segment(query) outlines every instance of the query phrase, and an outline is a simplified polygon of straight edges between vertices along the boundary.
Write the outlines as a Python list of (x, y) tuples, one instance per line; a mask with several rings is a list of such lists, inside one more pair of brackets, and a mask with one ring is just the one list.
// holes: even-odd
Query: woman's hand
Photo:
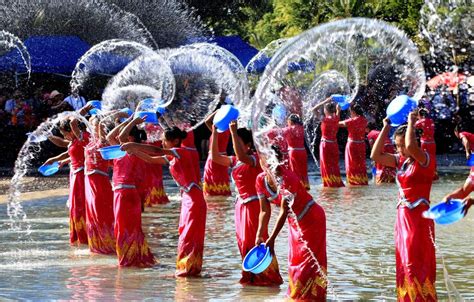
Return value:
[(469, 209), (474, 203), (474, 198), (466, 197), (463, 201), (464, 206), (462, 212), (465, 215), (467, 215)]
[(391, 126), (391, 122), (389, 118), (387, 117), (383, 119), (383, 127), (389, 127)]
[(49, 165), (53, 164), (56, 160), (54, 158), (50, 158), (44, 162), (43, 166), (48, 165)]
[(138, 117), (133, 118), (132, 122), (134, 125), (138, 125), (144, 123), (147, 117), (146, 115), (142, 117), (140, 117), (136, 116)]
[(262, 237), (257, 237), (255, 241), (255, 245), (257, 246), (260, 245), (260, 244), (265, 242), (264, 238)]
[(275, 255), (274, 248), (275, 240), (274, 238), (270, 238), (265, 242), (265, 246), (269, 248), (272, 254)]
[(231, 132), (235, 134), (236, 132), (237, 134), (237, 127), (238, 129), (237, 120), (232, 120), (234, 121), (231, 121), (229, 125), (230, 131)]
[(408, 121), (412, 123), (413, 124), (415, 124), (418, 118), (418, 109), (417, 109), (413, 110), (413, 111), (409, 113), (408, 117)]

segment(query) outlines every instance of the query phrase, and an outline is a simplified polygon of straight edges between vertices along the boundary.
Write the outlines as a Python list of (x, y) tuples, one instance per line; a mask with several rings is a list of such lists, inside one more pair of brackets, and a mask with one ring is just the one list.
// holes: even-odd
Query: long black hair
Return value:
[[(72, 122), (68, 119), (63, 119), (65, 120), (61, 120), (59, 124), (59, 129), (66, 132), (71, 132), (72, 130), (70, 122)], [(82, 131), (86, 130), (87, 127), (86, 126), (81, 120), (78, 124), (79, 129)]]
[(139, 143), (147, 140), (147, 136), (145, 131), (141, 129), (138, 129), (137, 125), (133, 126), (129, 134), (130, 137), (131, 135), (134, 139), (134, 143), (135, 142)]
[(179, 144), (181, 144), (182, 140), (184, 140), (187, 136), (187, 132), (182, 130), (179, 128), (175, 126), (171, 127), (173, 128), (169, 128), (165, 130), (164, 135), (164, 136), (167, 141), (171, 141), (177, 139), (179, 139)]
[(251, 131), (245, 128), (240, 128), (238, 129), (237, 130), (237, 134), (245, 145), (250, 144), (250, 148), (253, 149), (254, 149), (254, 144), (253, 140), (252, 133)]
[(359, 104), (355, 103), (352, 103), (350, 106), (350, 110), (356, 114), (360, 116), (363, 116), (364, 112), (362, 108)]

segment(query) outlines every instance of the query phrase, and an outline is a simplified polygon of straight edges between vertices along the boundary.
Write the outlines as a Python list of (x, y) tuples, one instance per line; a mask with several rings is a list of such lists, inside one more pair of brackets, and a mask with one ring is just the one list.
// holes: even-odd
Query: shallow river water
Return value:
[[(211, 301), (256, 300), (277, 301), (284, 300), (287, 286), (287, 232), (285, 227), (276, 242), (276, 251), (285, 283), (279, 288), (243, 287), (239, 284), (241, 258), (237, 249), (233, 218), (233, 200), (209, 201), (208, 211), (203, 273), (201, 278), (174, 278), (174, 273), (177, 239), (177, 228), (180, 204), (176, 186), (170, 179), (166, 179), (165, 184), (171, 200), (169, 204), (145, 209), (143, 222), (146, 235), (159, 264), (149, 269), (118, 269), (116, 257), (94, 255), (89, 253), (87, 247), (70, 247), (68, 243), (68, 223), (66, 203), (66, 196), (23, 202), (32, 231), (30, 235), (9, 230), (5, 204), (0, 204), (0, 298), (26, 299), (107, 300), (152, 300)], [(322, 189), (319, 180), (312, 184), (311, 195), (325, 208), (327, 220), (328, 277), (339, 299), (350, 300), (396, 300), (395, 288), (394, 225), (397, 188), (391, 185), (336, 189)], [(447, 226), (436, 226), (437, 244), (444, 257), (449, 276), (463, 298), (467, 300), (474, 300), (474, 210), (459, 223)], [(466, 174), (444, 176), (433, 185), (431, 199), (436, 203), (446, 193), (463, 183)], [(438, 252), (438, 273), (436, 286), (440, 300), (448, 300), (440, 255)], [(272, 220), (276, 217), (278, 209), (274, 209)], [(334, 299), (335, 295), (328, 293), (328, 299)]]

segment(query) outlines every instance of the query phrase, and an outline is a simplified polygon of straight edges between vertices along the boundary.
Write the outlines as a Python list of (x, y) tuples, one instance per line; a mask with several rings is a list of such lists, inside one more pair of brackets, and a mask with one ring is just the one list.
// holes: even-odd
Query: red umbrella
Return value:
[(428, 81), (427, 80), (427, 85), (432, 89), (434, 89), (441, 85), (447, 85), (449, 90), (454, 90), (460, 82), (464, 81), (466, 77), (464, 74), (455, 73), (451, 72), (445, 72), (434, 77)]

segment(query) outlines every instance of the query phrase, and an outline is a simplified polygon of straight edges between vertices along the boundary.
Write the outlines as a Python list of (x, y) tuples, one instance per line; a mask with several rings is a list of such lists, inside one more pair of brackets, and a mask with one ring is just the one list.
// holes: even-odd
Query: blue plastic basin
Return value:
[(388, 106), (386, 112), (387, 116), (390, 120), (392, 126), (398, 126), (407, 122), (408, 117), (409, 113), (417, 107), (417, 102), (413, 99), (405, 95), (401, 95), (394, 98)]
[(280, 125), (284, 123), (286, 119), (287, 113), (286, 107), (280, 104), (277, 104), (272, 110), (272, 116), (277, 124)]
[(474, 166), (474, 153), (471, 153), (471, 154), (468, 160), (467, 161), (467, 166), (472, 166), (470, 167)]
[(139, 117), (142, 118), (146, 116), (145, 122), (147, 123), (158, 124), (158, 118), (156, 112), (148, 111), (140, 111), (135, 113), (135, 117)]
[(350, 106), (349, 100), (349, 96), (345, 95), (335, 94), (331, 96), (331, 97), (334, 102), (338, 103), (339, 107), (340, 105), (341, 110), (347, 110)]
[(120, 149), (120, 145), (111, 145), (113, 146), (109, 146), (102, 148), (100, 148), (99, 151), (100, 152), (103, 159), (108, 160), (117, 159), (121, 158), (126, 155), (126, 152)]
[(37, 169), (43, 176), (49, 176), (54, 174), (59, 171), (59, 163), (57, 162), (52, 163), (54, 164), (48, 165), (43, 165)]
[(429, 210), (424, 212), (423, 215), (425, 218), (429, 218), (434, 220), (438, 224), (450, 224), (458, 221), (464, 217), (462, 211), (464, 207), (463, 202), (460, 200), (454, 199), (447, 202), (443, 202), (431, 207)]
[(89, 114), (94, 115), (98, 114), (100, 112), (101, 108), (101, 101), (96, 100), (92, 100), (92, 101), (87, 102), (87, 104), (91, 104), (94, 108), (90, 110), (89, 109)]
[(249, 251), (243, 260), (242, 267), (244, 271), (249, 272), (256, 274), (263, 272), (271, 264), (272, 260), (272, 256), (269, 248), (262, 243), (258, 246), (256, 246)]
[(223, 132), (229, 129), (229, 125), (231, 121), (236, 120), (239, 116), (239, 110), (233, 106), (231, 105), (223, 105), (217, 112), (214, 117), (213, 122), (213, 123), (216, 127), (218, 132)]

